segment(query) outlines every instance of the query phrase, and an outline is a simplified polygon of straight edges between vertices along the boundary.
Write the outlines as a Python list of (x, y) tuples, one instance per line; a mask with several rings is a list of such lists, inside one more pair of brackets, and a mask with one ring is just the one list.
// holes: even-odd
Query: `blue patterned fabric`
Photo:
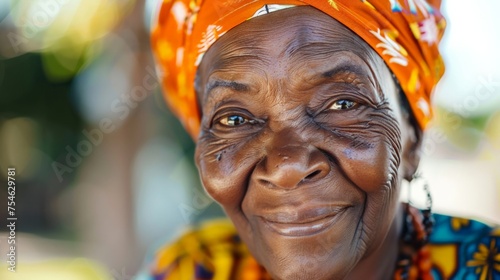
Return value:
[(500, 228), (493, 228), (477, 221), (466, 219), (435, 214), (436, 223), (432, 234), (430, 238), (433, 267), (432, 272), (434, 279), (487, 280), (500, 280)]

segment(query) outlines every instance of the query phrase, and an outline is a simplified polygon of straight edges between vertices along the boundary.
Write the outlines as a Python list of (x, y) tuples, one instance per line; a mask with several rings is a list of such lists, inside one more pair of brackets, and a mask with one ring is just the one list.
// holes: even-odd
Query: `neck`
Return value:
[(403, 213), (404, 212), (400, 204), (397, 210), (396, 215), (391, 225), (390, 229), (381, 246), (377, 249), (368, 257), (360, 261), (358, 265), (354, 268), (347, 278), (348, 279), (378, 279), (383, 280), (388, 279), (388, 275), (393, 275), (398, 256), (399, 245), (399, 241), (402, 229)]

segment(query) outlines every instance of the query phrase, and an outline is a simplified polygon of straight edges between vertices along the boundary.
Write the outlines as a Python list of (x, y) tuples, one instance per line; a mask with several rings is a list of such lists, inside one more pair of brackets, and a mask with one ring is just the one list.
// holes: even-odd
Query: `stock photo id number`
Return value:
[(16, 191), (16, 181), (15, 177), (16, 173), (16, 168), (8, 168), (7, 171), (7, 220), (7, 227), (9, 232), (7, 242), (8, 249), (7, 258), (8, 270), (12, 272), (16, 272), (16, 224), (17, 220), (16, 213), (16, 205), (15, 201)]

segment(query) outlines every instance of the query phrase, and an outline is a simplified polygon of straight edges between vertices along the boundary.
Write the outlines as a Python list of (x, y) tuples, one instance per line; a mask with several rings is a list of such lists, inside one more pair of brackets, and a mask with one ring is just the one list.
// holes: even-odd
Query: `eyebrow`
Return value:
[(341, 63), (343, 64), (338, 65), (331, 69), (326, 71), (321, 74), (321, 77), (326, 78), (330, 78), (334, 77), (339, 74), (344, 72), (348, 72), (356, 74), (360, 76), (367, 76), (367, 75), (361, 68), (361, 67), (346, 63)]
[[(322, 79), (332, 79), (337, 75), (346, 72), (352, 73), (360, 77), (368, 79), (377, 90), (375, 92), (380, 98), (385, 99), (384, 93), (380, 89), (380, 85), (376, 78), (373, 82), (369, 72), (364, 71), (362, 66), (358, 65), (354, 65), (347, 62), (342, 62), (333, 68), (322, 73), (319, 74)], [(352, 86), (352, 84), (347, 82), (343, 84)]]
[(234, 91), (240, 92), (244, 92), (249, 91), (250, 87), (248, 85), (241, 83), (233, 81), (216, 80), (209, 82), (209, 83), (206, 87), (206, 91), (207, 95), (209, 93), (216, 88), (220, 87), (224, 88), (228, 88)]

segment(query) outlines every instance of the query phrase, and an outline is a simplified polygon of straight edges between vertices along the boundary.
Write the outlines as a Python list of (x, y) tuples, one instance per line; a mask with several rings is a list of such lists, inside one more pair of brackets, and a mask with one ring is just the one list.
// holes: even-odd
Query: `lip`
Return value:
[(260, 217), (264, 224), (273, 231), (284, 236), (294, 237), (307, 236), (317, 234), (331, 227), (335, 223), (339, 216), (352, 206), (330, 206), (328, 207), (319, 207), (304, 209), (295, 209), (292, 211), (283, 211), (271, 213), (261, 216)]

